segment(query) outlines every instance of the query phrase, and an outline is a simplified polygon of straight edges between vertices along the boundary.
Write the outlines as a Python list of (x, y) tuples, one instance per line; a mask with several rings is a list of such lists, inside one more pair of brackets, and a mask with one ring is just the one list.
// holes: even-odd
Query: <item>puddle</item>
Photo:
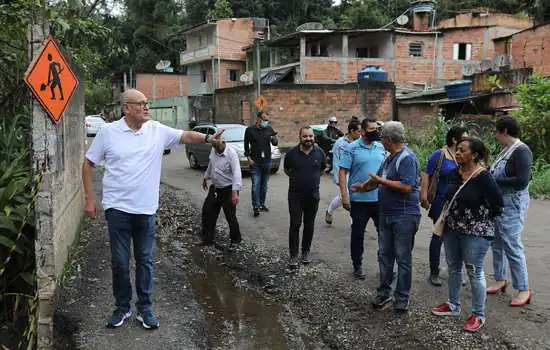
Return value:
[(233, 278), (226, 267), (220, 266), (220, 262), (212, 259), (204, 258), (199, 249), (191, 249), (194, 262), (205, 273), (193, 273), (188, 276), (193, 288), (196, 299), (202, 306), (205, 313), (210, 349), (287, 349), (286, 342), (283, 329), (278, 318), (283, 310), (281, 306), (275, 303), (271, 303), (250, 291), (234, 286)]

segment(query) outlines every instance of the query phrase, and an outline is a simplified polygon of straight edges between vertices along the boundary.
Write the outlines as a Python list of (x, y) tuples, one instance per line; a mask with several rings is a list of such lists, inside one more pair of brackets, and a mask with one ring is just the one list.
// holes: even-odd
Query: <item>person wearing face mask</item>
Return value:
[(420, 221), (419, 170), (419, 164), (413, 152), (405, 146), (405, 129), (402, 123), (394, 121), (384, 123), (380, 137), (384, 147), (390, 154), (384, 161), (377, 172), (369, 173), (370, 180), (360, 183), (356, 183), (351, 186), (352, 191), (367, 192), (377, 189), (380, 206), (379, 233), (378, 238), (379, 244), (378, 257), (380, 273), (380, 282), (375, 299), (372, 302), (372, 306), (378, 310), (386, 308), (392, 301), (391, 293), (394, 276), (393, 269), (396, 261), (398, 266), (397, 283), (394, 293), (395, 300), (394, 305), (395, 311), (401, 313), (408, 312), (410, 292), (412, 281), (412, 253), (415, 235), (418, 230)]
[(348, 125), (348, 133), (337, 140), (332, 149), (333, 157), (332, 161), (333, 165), (332, 173), (334, 182), (338, 187), (338, 191), (335, 197), (330, 202), (325, 217), (325, 222), (330, 225), (332, 222), (332, 213), (342, 205), (342, 199), (339, 187), (339, 164), (346, 147), (352, 142), (356, 140), (360, 137), (360, 123), (356, 120), (352, 119)]
[(385, 151), (379, 139), (376, 120), (365, 118), (361, 124), (361, 136), (358, 140), (347, 145), (338, 164), (339, 170), (339, 184), (343, 207), (350, 212), (352, 221), (350, 250), (354, 276), (359, 279), (366, 279), (362, 267), (364, 244), (364, 232), (368, 222), (371, 218), (378, 230), (379, 209), (378, 198), (378, 190), (367, 192), (349, 192), (347, 185), (367, 181), (370, 173), (378, 171), (385, 157)]
[(254, 217), (258, 217), (261, 211), (265, 212), (269, 211), (268, 207), (265, 205), (267, 192), (269, 174), (271, 166), (271, 145), (277, 146), (278, 142), (277, 134), (270, 124), (268, 112), (258, 112), (255, 125), (250, 126), (246, 129), (244, 139), (244, 153), (248, 160), (251, 169), (252, 187), (252, 205)]
[(298, 255), (300, 246), (300, 228), (303, 219), (303, 229), (301, 249), (302, 254), (301, 259), (303, 264), (307, 264), (311, 262), (310, 252), (314, 229), (315, 218), (318, 210), (320, 178), (325, 166), (325, 155), (321, 148), (314, 144), (314, 134), (311, 126), (304, 126), (299, 130), (300, 143), (289, 151), (286, 155), (284, 161), (284, 172), (289, 178), (288, 201), (290, 218), (289, 239), (289, 249), (290, 253), (289, 268), (294, 269), (298, 268), (299, 259)]

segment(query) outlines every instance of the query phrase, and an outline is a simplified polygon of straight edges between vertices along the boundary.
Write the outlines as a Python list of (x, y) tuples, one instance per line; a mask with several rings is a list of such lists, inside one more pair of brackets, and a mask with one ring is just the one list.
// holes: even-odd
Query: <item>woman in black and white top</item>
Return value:
[(531, 179), (532, 153), (528, 146), (519, 140), (519, 127), (517, 122), (514, 118), (506, 116), (499, 119), (496, 123), (496, 131), (495, 136), (497, 140), (504, 148), (503, 150), (490, 167), (490, 171), (503, 194), (504, 207), (502, 216), (495, 220), (495, 238), (492, 244), (494, 277), (495, 281), (487, 290), (488, 294), (504, 293), (508, 284), (508, 266), (510, 266), (512, 278), (512, 287), (519, 291), (509, 305), (519, 307), (531, 302), (531, 293), (529, 289), (526, 261), (522, 241), (522, 233), (524, 225), (524, 219), (529, 203), (528, 185)]
[(474, 332), (480, 329), (485, 323), (485, 312), (486, 284), (484, 272), (484, 259), (494, 236), (494, 218), (500, 214), (502, 209), (502, 196), (498, 187), (491, 175), (483, 166), (488, 154), (482, 141), (472, 138), (462, 139), (457, 145), (456, 160), (459, 166), (453, 173), (453, 178), (449, 185), (445, 198), (445, 204), (448, 208), (443, 235), (443, 239), (449, 274), (448, 283), (448, 301), (432, 309), (432, 313), (439, 316), (457, 316), (461, 314), (460, 299), (461, 277), (462, 266), (465, 265), (470, 280), (472, 291), (472, 303), (471, 314), (463, 325), (466, 331)]

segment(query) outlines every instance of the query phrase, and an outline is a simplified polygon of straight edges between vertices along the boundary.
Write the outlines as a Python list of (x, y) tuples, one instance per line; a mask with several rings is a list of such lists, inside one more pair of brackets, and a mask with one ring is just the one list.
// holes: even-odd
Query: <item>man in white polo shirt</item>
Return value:
[(132, 298), (132, 289), (129, 270), (130, 243), (133, 241), (136, 266), (135, 286), (138, 298), (136, 305), (137, 311), (137, 320), (147, 329), (159, 328), (159, 322), (152, 310), (152, 300), (155, 232), (155, 215), (158, 208), (162, 157), (164, 150), (185, 143), (200, 143), (213, 142), (221, 136), (222, 130), (211, 136), (196, 132), (173, 129), (149, 118), (149, 103), (145, 95), (137, 90), (131, 89), (123, 93), (122, 98), (123, 118), (107, 125), (98, 132), (87, 152), (83, 167), (83, 182), (86, 199), (85, 214), (93, 219), (97, 216), (92, 187), (92, 168), (103, 161), (105, 165), (102, 202), (109, 231), (113, 285), (116, 309), (108, 320), (106, 327), (120, 327), (132, 314), (130, 303)]

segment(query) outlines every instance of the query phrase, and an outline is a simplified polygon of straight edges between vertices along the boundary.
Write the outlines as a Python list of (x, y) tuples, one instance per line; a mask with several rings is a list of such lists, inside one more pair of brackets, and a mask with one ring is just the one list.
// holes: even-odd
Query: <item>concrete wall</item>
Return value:
[[(212, 64), (212, 60), (202, 62), (189, 65), (187, 71), (189, 86), (189, 96), (194, 96), (206, 94), (211, 94), (213, 90), (214, 82), (213, 84)], [(206, 82), (201, 82), (201, 70), (206, 70)]]
[(150, 113), (151, 119), (159, 121), (171, 127), (179, 129), (188, 129), (189, 125), (189, 105), (187, 96), (181, 96), (177, 97), (170, 97), (162, 99), (150, 100), (151, 104)]
[(434, 105), (424, 103), (422, 104), (398, 104), (398, 120), (400, 121), (417, 135), (432, 132), (437, 117), (438, 107)]
[(189, 92), (189, 85), (188, 76), (182, 74), (168, 73), (156, 73), (152, 74), (148, 73), (136, 73), (136, 88), (145, 94), (150, 100), (159, 99), (175, 96), (188, 96)]
[(500, 26), (519, 29), (527, 28), (532, 26), (533, 22), (529, 17), (525, 16), (522, 17), (510, 14), (498, 13), (477, 14), (471, 13), (463, 13), (451, 18), (440, 21), (437, 27), (440, 28), (469, 27), (476, 26)]
[[(53, 125), (38, 103), (32, 99), (32, 161), (34, 174), (42, 174), (35, 211), (37, 232), (35, 249), (36, 253), (39, 301), (38, 330), (38, 348), (49, 348), (52, 344), (53, 313), (55, 306), (55, 296), (58, 280), (68, 259), (69, 248), (75, 239), (82, 217), (84, 202), (81, 179), (81, 168), (84, 156), (84, 125), (85, 109), (83, 76), (77, 69), (73, 68), (77, 74), (80, 84), (72, 98), (58, 126)], [(47, 29), (36, 26), (33, 29), (35, 55), (39, 53), (40, 43), (49, 34)]]
[[(266, 85), (262, 87), (262, 94), (267, 100), (272, 116), (273, 127), (278, 131), (283, 144), (295, 143), (297, 137), (296, 133), (298, 127), (307, 124), (325, 124), (329, 116), (333, 115), (346, 120), (353, 116), (370, 116), (380, 120), (389, 120), (393, 118), (394, 108), (394, 85), (390, 83), (373, 83), (359, 87), (355, 84), (336, 84), (280, 85)], [(233, 122), (249, 124), (253, 121), (256, 110), (254, 106), (255, 91), (251, 85), (237, 88), (217, 90), (215, 95), (217, 115), (216, 121)]]

